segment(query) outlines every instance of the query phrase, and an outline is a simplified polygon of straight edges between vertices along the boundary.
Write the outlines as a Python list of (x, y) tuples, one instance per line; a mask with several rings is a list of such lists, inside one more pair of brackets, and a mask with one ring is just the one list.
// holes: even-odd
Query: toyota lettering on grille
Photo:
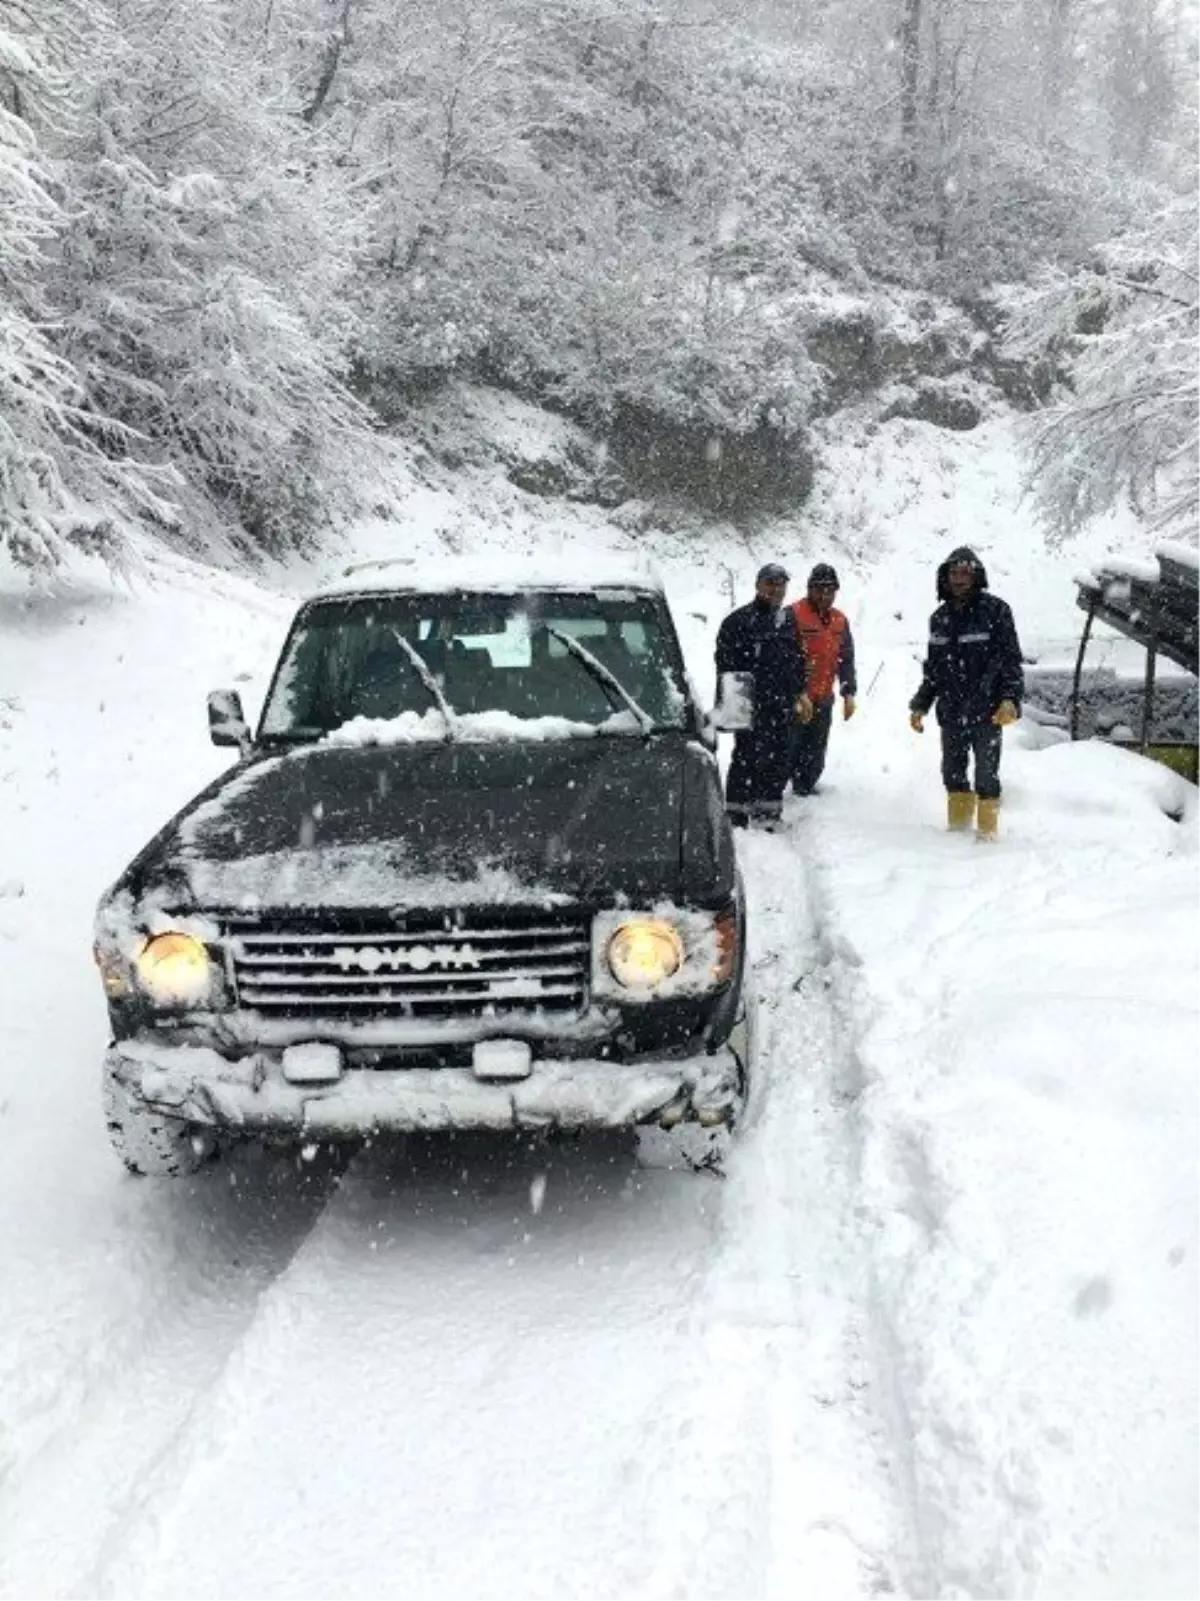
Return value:
[(417, 972), (480, 969), (481, 963), (480, 954), (468, 943), (436, 943), (387, 948), (377, 945), (347, 945), (335, 947), (331, 958), (342, 972), (357, 971), (369, 974), (380, 972), (407, 970)]

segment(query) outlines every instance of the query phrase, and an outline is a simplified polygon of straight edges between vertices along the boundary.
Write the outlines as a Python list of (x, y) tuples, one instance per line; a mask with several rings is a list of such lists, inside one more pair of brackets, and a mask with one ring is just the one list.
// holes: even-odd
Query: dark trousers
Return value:
[(832, 697), (816, 704), (812, 718), (807, 724), (797, 722), (794, 727), (792, 745), (792, 781), (795, 794), (808, 795), (815, 787), (824, 769), (835, 701)]
[(752, 819), (776, 820), (781, 816), (783, 794), (789, 774), (791, 721), (790, 707), (766, 718), (760, 713), (755, 728), (737, 733), (726, 785), (726, 810), (734, 826), (744, 826)]
[[(983, 724), (963, 726), (943, 725), (941, 729), (943, 759), (941, 771), (947, 792), (966, 792), (973, 788), (979, 799), (998, 798), (1002, 795), (999, 774), (1002, 745), (1002, 729), (989, 722)], [(972, 787), (968, 773), (970, 758), (974, 756), (975, 783)]]

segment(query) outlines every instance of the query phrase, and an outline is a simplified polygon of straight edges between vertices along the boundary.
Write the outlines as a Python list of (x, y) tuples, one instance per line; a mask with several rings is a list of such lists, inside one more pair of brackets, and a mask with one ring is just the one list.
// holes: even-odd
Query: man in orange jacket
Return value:
[(835, 699), (835, 678), (842, 696), (844, 720), (854, 716), (856, 689), (854, 643), (847, 617), (832, 604), (840, 585), (835, 569), (827, 563), (816, 564), (809, 575), (806, 598), (791, 607), (806, 657), (807, 671), (806, 692), (813, 705), (810, 717), (795, 724), (792, 757), (792, 783), (794, 793), (802, 796), (812, 794), (824, 768)]

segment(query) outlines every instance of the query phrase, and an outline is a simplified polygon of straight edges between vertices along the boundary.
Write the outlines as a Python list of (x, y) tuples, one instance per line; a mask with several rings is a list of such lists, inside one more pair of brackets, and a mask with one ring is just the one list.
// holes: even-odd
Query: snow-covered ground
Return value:
[[(342, 556), (529, 551), (653, 548), (663, 566), (697, 682), (707, 689), (715, 624), (762, 559), (836, 561), (860, 646), (861, 711), (834, 734), (823, 792), (789, 806), (785, 831), (741, 841), (751, 905), (758, 1073), (753, 1109), (721, 1175), (674, 1170), (623, 1138), (547, 1147), (490, 1138), (408, 1144), (343, 1160), (248, 1153), (185, 1183), (128, 1179), (109, 1150), (98, 1103), (105, 1016), (89, 947), (94, 901), (136, 848), (228, 758), (208, 745), (202, 698), (209, 687), (239, 687), (255, 713), (297, 592), (317, 582), (312, 564), (258, 583), (161, 556), (131, 590), (82, 577), (52, 599), (0, 594), (0, 1218), (0, 1594), (8, 1596), (1188, 1596), (1197, 1593), (1197, 848), (1195, 791), (1162, 769), (1108, 747), (1051, 744), (1029, 724), (1008, 737), (1001, 841), (990, 849), (944, 834), (935, 737), (906, 727), (937, 558), (954, 542), (976, 541), (1032, 655), (1060, 653), (1077, 632), (1070, 573), (1132, 533), (1103, 528), (1085, 549), (1048, 554), (1029, 528), (1007, 424), (959, 436), (904, 422), (845, 438), (803, 519), (748, 542), (731, 532), (701, 553), (685, 529), (620, 530), (595, 510), (532, 502), (485, 466), (421, 480), (405, 470)], [(530, 419), (502, 405), (510, 443), (531, 437)]]

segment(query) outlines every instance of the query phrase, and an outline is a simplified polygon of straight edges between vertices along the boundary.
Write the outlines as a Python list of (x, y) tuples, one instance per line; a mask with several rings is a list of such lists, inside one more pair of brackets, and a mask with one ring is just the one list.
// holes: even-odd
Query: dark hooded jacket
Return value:
[(721, 624), (716, 643), (716, 667), (718, 675), (727, 672), (753, 673), (755, 689), (755, 727), (777, 719), (791, 723), (795, 701), (805, 687), (806, 669), (804, 653), (790, 607), (774, 608), (757, 599), (727, 615)]
[[(911, 710), (925, 715), (936, 703), (938, 724), (964, 727), (986, 724), (1004, 699), (1020, 705), (1024, 689), (1021, 651), (1010, 606), (989, 592), (986, 570), (976, 554), (965, 546), (953, 551), (937, 569), (937, 593), (941, 603), (931, 616), (929, 640), (921, 685), (910, 703)], [(947, 576), (952, 565), (970, 563), (975, 573), (975, 586), (964, 603), (955, 603), (950, 594)]]

